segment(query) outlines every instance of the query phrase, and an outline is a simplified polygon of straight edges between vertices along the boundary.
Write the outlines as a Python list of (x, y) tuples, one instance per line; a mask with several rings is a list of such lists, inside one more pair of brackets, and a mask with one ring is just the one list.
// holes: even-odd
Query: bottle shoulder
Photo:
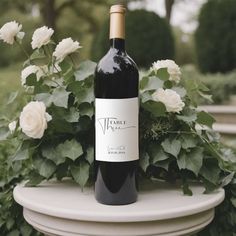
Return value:
[(120, 73), (124, 71), (137, 72), (138, 74), (138, 70), (137, 66), (130, 56), (125, 52), (123, 51), (119, 51), (115, 49), (110, 49), (107, 53), (98, 63), (96, 69), (96, 73), (109, 74)]

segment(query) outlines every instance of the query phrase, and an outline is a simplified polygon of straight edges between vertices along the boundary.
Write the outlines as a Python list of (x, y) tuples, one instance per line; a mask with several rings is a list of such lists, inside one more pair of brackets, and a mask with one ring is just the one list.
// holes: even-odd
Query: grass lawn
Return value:
[(21, 71), (21, 63), (17, 63), (19, 64), (16, 64), (6, 68), (0, 68), (0, 107), (2, 106), (8, 97), (10, 93), (16, 91), (21, 85), (20, 77)]

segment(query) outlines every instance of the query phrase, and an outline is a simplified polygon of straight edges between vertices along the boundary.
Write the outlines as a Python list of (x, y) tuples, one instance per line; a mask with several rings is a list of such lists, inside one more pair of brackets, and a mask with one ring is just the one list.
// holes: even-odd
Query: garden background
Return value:
[[(235, 105), (236, 85), (236, 0), (198, 0), (194, 1), (188, 0), (142, 0), (134, 1), (124, 1), (128, 8), (126, 29), (127, 41), (127, 51), (137, 63), (141, 71), (145, 71), (153, 61), (166, 58), (173, 59), (181, 66), (183, 77), (192, 77), (202, 81), (209, 87), (212, 94), (213, 104), (222, 104)], [(45, 25), (52, 27), (55, 31), (54, 40), (69, 37), (79, 41), (83, 47), (80, 51), (79, 60), (91, 59), (97, 62), (106, 52), (108, 45), (108, 29), (109, 7), (118, 1), (109, 0), (4, 0), (0, 0), (0, 26), (9, 21), (15, 20), (23, 25), (23, 29), (27, 34), (23, 44), (31, 52), (30, 43), (33, 32), (36, 28)], [(26, 58), (17, 45), (7, 46), (0, 42), (0, 117), (7, 115), (10, 121), (16, 112), (15, 104), (8, 105), (9, 100), (14, 96), (13, 92), (21, 88), (20, 74), (22, 69), (22, 63)], [(0, 159), (3, 164), (0, 165), (0, 189), (6, 185), (6, 180), (2, 180), (1, 176), (4, 172), (7, 149), (9, 145), (5, 142), (0, 142)], [(8, 236), (18, 235), (14, 229), (14, 223), (9, 215), (7, 222), (0, 220), (0, 228), (6, 225), (9, 229)], [(9, 208), (12, 203), (5, 194), (4, 198), (0, 193), (0, 211)], [(236, 136), (223, 136), (222, 141), (236, 150)], [(221, 227), (231, 227), (235, 229), (236, 221), (236, 212), (235, 215), (229, 215), (228, 224)], [(10, 184), (21, 176), (17, 173), (12, 173), (8, 180)], [(17, 215), (20, 211), (18, 206), (14, 206)], [(228, 207), (232, 206), (236, 202), (229, 202)], [(25, 224), (25, 232), (30, 231)], [(232, 228), (230, 228), (228, 236), (232, 232)], [(203, 100), (202, 104), (209, 103)], [(183, 15), (184, 20), (180, 21)], [(5, 218), (2, 214), (1, 219)]]

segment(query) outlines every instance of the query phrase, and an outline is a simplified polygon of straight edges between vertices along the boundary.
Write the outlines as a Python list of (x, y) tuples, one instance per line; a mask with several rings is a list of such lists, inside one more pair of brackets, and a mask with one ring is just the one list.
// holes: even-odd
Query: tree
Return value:
[(170, 23), (171, 15), (174, 3), (175, 3), (175, 0), (165, 0), (165, 4), (166, 14), (166, 18), (168, 22), (169, 23)]

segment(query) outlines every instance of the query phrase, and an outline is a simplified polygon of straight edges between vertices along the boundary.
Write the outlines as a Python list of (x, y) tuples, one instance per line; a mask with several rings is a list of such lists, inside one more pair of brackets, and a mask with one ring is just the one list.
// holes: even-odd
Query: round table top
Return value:
[(200, 185), (195, 184), (191, 186), (193, 192), (193, 196), (187, 196), (183, 195), (182, 190), (177, 186), (159, 182), (154, 184), (143, 187), (141, 191), (139, 192), (138, 201), (132, 204), (119, 206), (111, 206), (100, 204), (95, 200), (94, 195), (93, 188), (85, 188), (83, 193), (78, 185), (69, 181), (65, 181), (61, 182), (46, 182), (37, 187), (25, 187), (22, 185), (18, 185), (14, 190), (14, 197), (17, 202), (24, 207), (33, 211), (52, 216), (75, 220), (93, 221), (100, 222), (133, 222), (144, 221), (163, 220), (186, 216), (196, 214), (213, 208), (221, 203), (224, 198), (224, 189), (219, 189), (209, 194), (203, 194), (204, 188)]

